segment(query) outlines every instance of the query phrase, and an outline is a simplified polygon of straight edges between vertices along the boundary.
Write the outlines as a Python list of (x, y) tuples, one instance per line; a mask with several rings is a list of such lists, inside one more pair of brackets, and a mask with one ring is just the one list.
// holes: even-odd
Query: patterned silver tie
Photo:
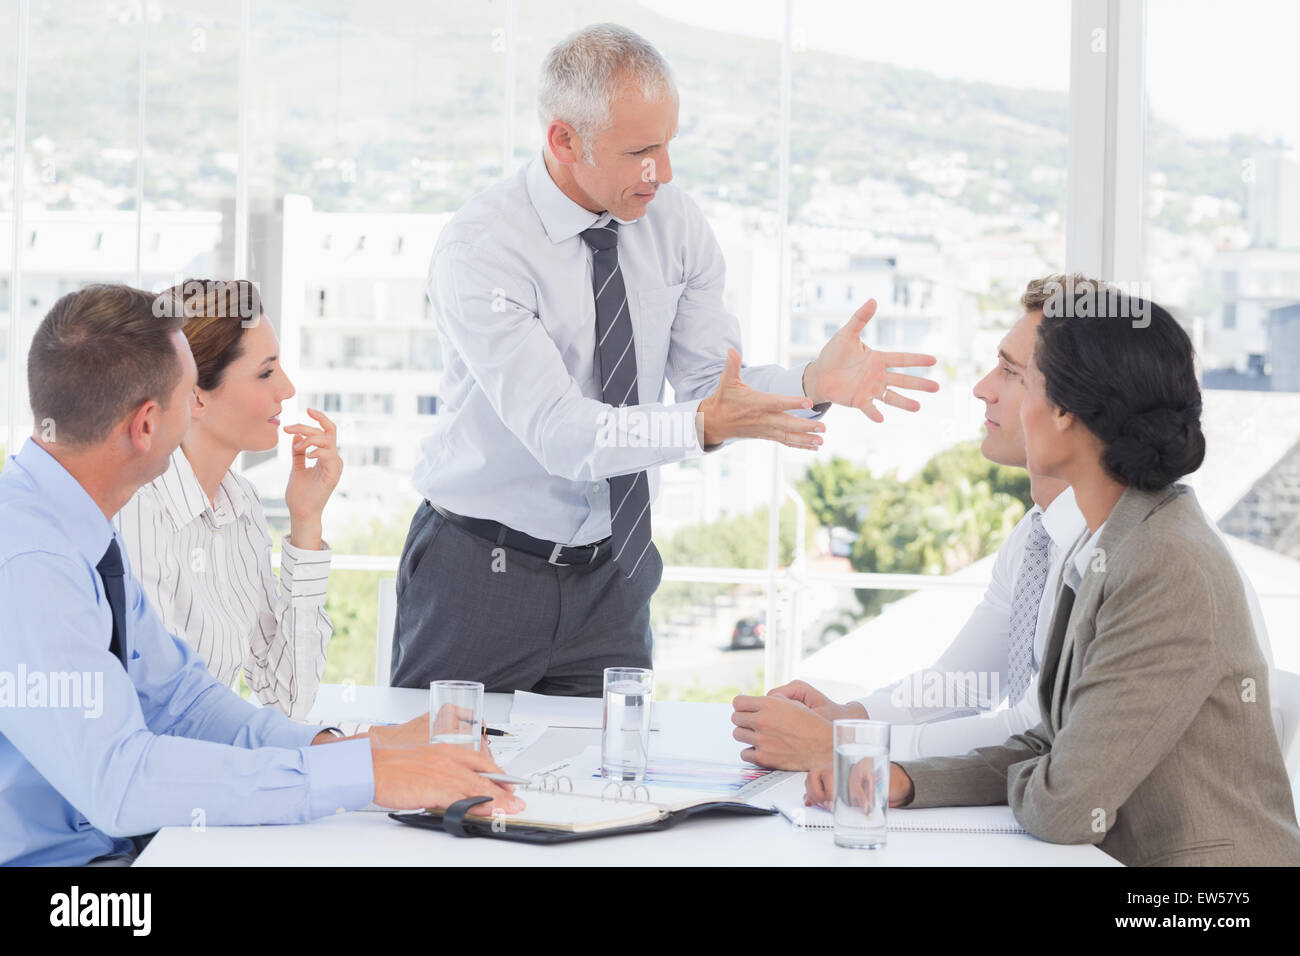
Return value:
[(1014, 586), (1011, 606), (1009, 652), (1009, 705), (1014, 706), (1024, 697), (1032, 672), (1032, 654), (1041, 600), (1048, 575), (1051, 538), (1042, 523), (1040, 512), (1035, 512), (1031, 519), (1031, 528), (1025, 548), (1023, 560)]
[[(606, 225), (589, 228), (580, 234), (592, 250), (597, 336), (597, 367), (604, 402), (615, 407), (638, 404), (636, 349), (624, 282), (617, 256), (618, 223), (611, 219)], [(651, 522), (648, 477), (645, 471), (609, 478), (612, 546), (615, 562), (629, 579), (634, 576), (651, 544)]]

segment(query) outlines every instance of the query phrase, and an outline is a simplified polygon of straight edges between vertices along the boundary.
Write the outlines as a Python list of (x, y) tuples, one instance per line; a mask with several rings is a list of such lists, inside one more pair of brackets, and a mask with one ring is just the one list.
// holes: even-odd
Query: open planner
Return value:
[[(591, 753), (533, 775), (528, 786), (516, 789), (527, 805), (521, 813), (486, 817), (468, 812), (488, 797), (463, 800), (444, 811), (430, 810), (412, 813), (390, 813), (391, 818), (412, 826), (446, 831), (458, 836), (477, 836), (541, 843), (553, 843), (615, 834), (665, 829), (698, 814), (774, 815), (777, 811), (756, 795), (788, 776), (778, 772), (754, 772), (739, 768), (716, 768), (718, 773), (707, 777), (697, 769), (698, 777), (684, 776), (680, 766), (656, 774), (653, 764), (646, 783), (634, 784), (599, 780), (590, 771)], [(680, 785), (683, 779), (707, 780), (716, 786), (713, 790), (691, 790)], [(731, 769), (731, 780), (719, 784)]]

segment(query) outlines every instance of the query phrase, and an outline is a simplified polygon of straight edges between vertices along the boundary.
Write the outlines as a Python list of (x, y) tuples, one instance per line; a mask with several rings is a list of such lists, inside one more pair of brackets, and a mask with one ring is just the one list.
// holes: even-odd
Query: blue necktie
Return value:
[(103, 581), (111, 610), (113, 627), (109, 650), (120, 660), (125, 670), (126, 666), (125, 640), (126, 628), (124, 584), (124, 568), (117, 542), (113, 538), (96, 568)]
[[(597, 363), (604, 403), (617, 407), (638, 404), (636, 351), (625, 287), (617, 256), (618, 223), (611, 219), (606, 225), (589, 228), (580, 234), (592, 249), (593, 279), (597, 325)], [(651, 543), (650, 499), (647, 472), (609, 477), (611, 517), (611, 543), (615, 562), (629, 579), (636, 573)]]

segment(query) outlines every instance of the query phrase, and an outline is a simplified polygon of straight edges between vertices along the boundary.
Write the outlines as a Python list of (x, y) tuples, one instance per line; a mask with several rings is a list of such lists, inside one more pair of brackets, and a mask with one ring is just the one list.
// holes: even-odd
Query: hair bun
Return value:
[(1193, 405), (1182, 409), (1158, 408), (1127, 417), (1121, 425), (1118, 434), (1106, 449), (1104, 464), (1111, 473), (1125, 483), (1143, 490), (1158, 490), (1200, 467), (1205, 454), (1205, 442), (1200, 423), (1200, 405)]

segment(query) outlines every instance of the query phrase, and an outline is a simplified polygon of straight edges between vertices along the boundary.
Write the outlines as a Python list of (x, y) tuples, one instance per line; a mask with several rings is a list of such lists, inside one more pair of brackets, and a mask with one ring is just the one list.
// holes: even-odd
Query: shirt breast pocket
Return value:
[(638, 368), (638, 384), (639, 402), (644, 403), (659, 400), (663, 390), (667, 357), (671, 340), (671, 328), (677, 313), (678, 302), (687, 283), (683, 282), (669, 286), (638, 289), (633, 298), (635, 309), (632, 315)]

